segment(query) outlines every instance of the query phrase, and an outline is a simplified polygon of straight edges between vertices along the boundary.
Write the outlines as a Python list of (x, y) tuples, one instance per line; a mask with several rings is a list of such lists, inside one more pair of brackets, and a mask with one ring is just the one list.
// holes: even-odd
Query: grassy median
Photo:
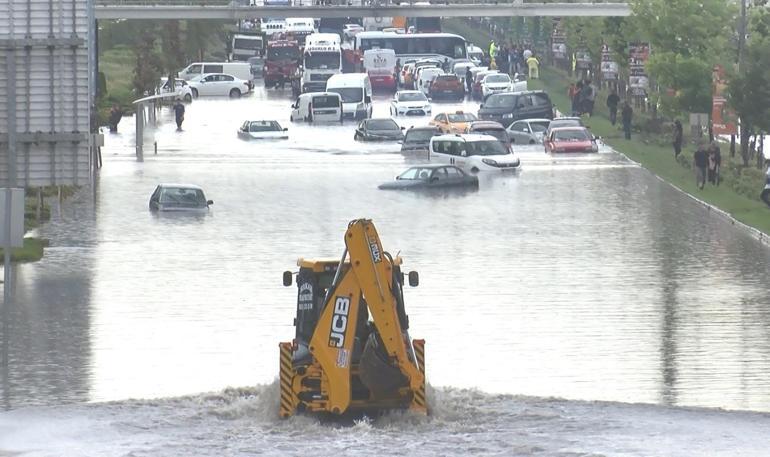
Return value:
[[(44, 252), (44, 248), (47, 244), (47, 241), (39, 238), (24, 238), (23, 247), (19, 248), (13, 248), (11, 252), (11, 260), (14, 262), (32, 262), (40, 260), (43, 256)], [(4, 250), (0, 247), (0, 260), (4, 255)]]

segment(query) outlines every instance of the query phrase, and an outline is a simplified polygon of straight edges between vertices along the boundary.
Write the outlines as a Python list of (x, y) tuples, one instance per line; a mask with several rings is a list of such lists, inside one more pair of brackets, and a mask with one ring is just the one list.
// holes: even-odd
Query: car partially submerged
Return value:
[(158, 185), (151, 196), (149, 203), (149, 209), (154, 212), (177, 212), (181, 211), (200, 212), (208, 211), (210, 205), (214, 205), (212, 200), (207, 200), (201, 187), (190, 184), (181, 184), (163, 183)]
[(258, 121), (244, 121), (237, 133), (239, 138), (246, 139), (288, 139), (288, 128), (283, 128), (277, 121), (271, 120), (262, 120)]
[(404, 136), (402, 131), (404, 127), (401, 127), (393, 120), (389, 118), (375, 118), (363, 120), (358, 126), (354, 135), (354, 139), (358, 141), (396, 141), (403, 140)]
[(594, 153), (598, 152), (598, 146), (596, 142), (596, 138), (584, 127), (561, 127), (552, 129), (550, 135), (544, 139), (544, 148), (546, 153)]
[(403, 139), (401, 150), (402, 153), (428, 153), (429, 149), (430, 139), (434, 136), (441, 134), (437, 127), (433, 126), (423, 126), (419, 127), (412, 127), (406, 131), (404, 141)]
[(406, 190), (438, 188), (449, 188), (453, 187), (464, 188), (477, 188), (479, 184), (478, 177), (467, 174), (459, 168), (451, 165), (422, 165), (420, 166), (411, 167), (396, 177), (394, 181), (381, 184), (378, 189), (399, 190)]

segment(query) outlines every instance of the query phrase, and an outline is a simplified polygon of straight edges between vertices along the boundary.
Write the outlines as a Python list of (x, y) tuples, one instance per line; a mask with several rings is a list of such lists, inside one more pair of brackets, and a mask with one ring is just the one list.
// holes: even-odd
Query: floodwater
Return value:
[[(118, 135), (107, 135), (95, 196), (89, 189), (53, 208), (53, 220), (38, 231), (51, 242), (42, 261), (15, 268), (15, 303), (3, 310), (2, 347), (7, 363), (0, 368), (0, 451), (34, 455), (297, 455), (312, 452), (326, 455), (500, 455), (766, 455), (770, 405), (770, 249), (606, 147), (598, 154), (551, 157), (535, 146), (517, 149), (524, 167), (516, 174), (481, 174), (479, 191), (427, 193), (381, 191), (375, 186), (425, 158), (401, 156), (398, 144), (364, 144), (353, 141), (354, 124), (316, 126), (289, 123), (289, 92), (258, 92), (241, 100), (199, 99), (188, 106), (183, 132), (176, 131), (170, 110), (161, 112), (159, 128), (146, 132), (144, 163), (134, 157), (133, 119), (124, 118)], [(276, 419), (278, 342), (292, 340), (296, 289), (281, 286), (281, 272), (296, 268), (297, 257), (340, 257), (347, 221), (362, 217), (374, 219), (386, 250), (402, 255), (406, 270), (420, 271), (420, 287), (404, 291), (413, 337), (426, 339), (426, 361), (433, 415), (427, 418), (396, 414), (346, 427), (323, 425), (311, 418)], [(152, 215), (147, 208), (148, 197), (159, 182), (187, 182), (201, 185), (215, 204), (206, 216)], [(246, 119), (274, 118), (290, 129), (288, 142), (239, 141), (235, 130)], [(463, 108), (476, 112), (477, 103), (434, 104), (434, 113)], [(388, 115), (387, 96), (376, 101), (375, 116)], [(426, 124), (427, 118), (398, 120), (403, 126)]]

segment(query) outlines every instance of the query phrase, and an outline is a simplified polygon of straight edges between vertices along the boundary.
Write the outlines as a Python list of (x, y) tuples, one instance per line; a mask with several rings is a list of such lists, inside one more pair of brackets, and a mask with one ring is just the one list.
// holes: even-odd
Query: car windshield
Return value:
[(339, 98), (335, 96), (325, 95), (319, 96), (314, 96), (312, 100), (313, 107), (314, 109), (323, 108), (339, 108), (340, 104)]
[(310, 69), (339, 69), (340, 65), (340, 54), (337, 52), (314, 52), (314, 53), (305, 53), (305, 68)]
[(511, 107), (515, 106), (515, 102), (517, 96), (513, 94), (497, 94), (490, 96), (484, 104), (484, 108), (504, 108)]
[(540, 133), (545, 132), (551, 123), (548, 121), (538, 121), (536, 122), (530, 122), (530, 126), (533, 132)]
[(407, 170), (397, 177), (400, 180), (426, 180), (430, 177), (432, 170), (431, 168), (419, 167), (414, 167)]
[(477, 120), (477, 118), (474, 114), (470, 113), (456, 113), (454, 114), (448, 114), (448, 118), (449, 122), (469, 122)]
[(270, 47), (268, 50), (268, 54), (267, 58), (272, 61), (291, 60), (296, 60), (300, 57), (299, 53), (299, 49), (296, 47), (284, 46), (286, 47)]
[(494, 74), (486, 77), (486, 82), (489, 83), (508, 83), (510, 82), (510, 78), (508, 75), (502, 74)]
[(261, 132), (280, 131), (281, 129), (280, 125), (274, 121), (256, 121), (250, 123), (249, 130), (251, 132)]
[(487, 135), (492, 136), (505, 143), (509, 141), (507, 134), (504, 129), (477, 129), (472, 132), (475, 133)]
[(591, 139), (587, 131), (583, 129), (566, 129), (564, 130), (555, 130), (552, 137), (556, 140), (565, 141), (579, 141)]
[(437, 131), (432, 129), (412, 129), (407, 132), (405, 140), (406, 143), (419, 142), (429, 142), (431, 138), (437, 134)]
[(206, 202), (205, 197), (202, 190), (198, 189), (178, 187), (164, 187), (161, 192), (159, 199), (160, 204), (188, 207), (206, 207)]
[(427, 101), (427, 97), (421, 92), (414, 92), (410, 93), (402, 93), (398, 95), (398, 102), (410, 102), (423, 101)]
[(366, 125), (367, 130), (381, 131), (400, 130), (400, 128), (396, 122), (391, 119), (377, 119), (373, 120), (369, 120)]
[(234, 48), (240, 49), (257, 50), (262, 50), (262, 39), (235, 39), (233, 45), (234, 43)]
[(487, 156), (490, 155), (504, 155), (509, 153), (500, 142), (495, 140), (496, 141), (481, 141), (465, 142), (465, 148), (468, 155)]
[(363, 97), (363, 89), (359, 87), (357, 88), (328, 88), (327, 92), (337, 93), (341, 96), (343, 103), (357, 103), (362, 101)]

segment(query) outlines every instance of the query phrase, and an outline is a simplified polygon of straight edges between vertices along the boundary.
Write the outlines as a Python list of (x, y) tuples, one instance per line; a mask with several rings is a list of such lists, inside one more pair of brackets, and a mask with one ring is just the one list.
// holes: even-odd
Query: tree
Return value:
[(136, 64), (134, 71), (133, 84), (136, 95), (140, 97), (147, 93), (153, 93), (159, 81), (163, 67), (162, 62), (156, 51), (156, 46), (155, 42), (157, 33), (157, 27), (155, 23), (151, 21), (142, 21), (136, 25), (138, 40), (135, 46)]
[(184, 50), (181, 43), (181, 35), (180, 24), (178, 20), (168, 20), (163, 23), (162, 47), (165, 69), (168, 73), (175, 72), (184, 66), (186, 59)]

